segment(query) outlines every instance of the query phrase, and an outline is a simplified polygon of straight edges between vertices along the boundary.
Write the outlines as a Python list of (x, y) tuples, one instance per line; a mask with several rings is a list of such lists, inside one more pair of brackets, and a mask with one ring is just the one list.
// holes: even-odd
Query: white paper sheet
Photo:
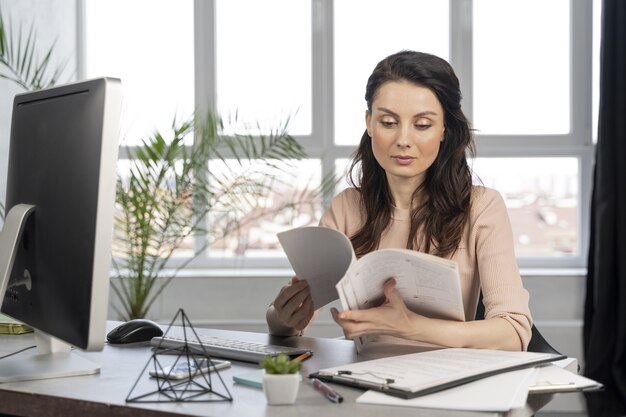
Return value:
[(583, 390), (600, 389), (602, 385), (596, 381), (577, 374), (554, 364), (538, 367), (538, 372), (536, 378), (535, 383), (529, 386), (529, 391), (533, 393), (545, 393), (574, 392)]
[(476, 381), (431, 394), (411, 399), (403, 399), (375, 391), (368, 391), (356, 399), (356, 403), (385, 405), (452, 410), (504, 412), (524, 406), (527, 400), (528, 386), (534, 383), (537, 372), (536, 368), (530, 368), (495, 375)]
[(356, 403), (452, 410), (499, 412), (504, 412), (524, 407), (527, 400), (528, 393), (563, 393), (602, 388), (600, 384), (596, 381), (577, 374), (563, 367), (573, 359), (569, 359), (531, 368), (513, 371), (495, 375), (466, 384), (435, 393), (407, 400), (391, 396), (375, 391), (368, 391), (356, 399)]

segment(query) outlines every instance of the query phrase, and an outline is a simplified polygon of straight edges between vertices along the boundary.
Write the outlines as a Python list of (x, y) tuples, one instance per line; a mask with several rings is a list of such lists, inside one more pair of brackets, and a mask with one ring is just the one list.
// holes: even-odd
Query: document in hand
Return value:
[[(383, 249), (372, 252), (357, 260), (351, 243), (347, 236), (334, 229), (323, 227), (302, 227), (279, 233), (278, 237), (297, 276), (308, 281), (316, 309), (336, 299), (338, 295), (344, 310), (365, 309), (378, 306), (384, 301), (383, 285), (386, 280), (393, 277), (397, 283), (396, 287), (409, 309), (424, 316), (462, 321), (465, 320), (458, 269), (456, 262), (432, 255), (405, 249)], [(363, 337), (354, 340), (358, 351), (368, 342), (367, 338)]]
[(311, 375), (322, 380), (381, 392), (401, 398), (413, 398), (440, 391), (493, 375), (513, 370), (526, 368), (539, 364), (550, 362), (564, 358), (564, 356), (549, 353), (517, 352), (483, 349), (449, 348), (354, 363), (343, 366), (323, 369)]

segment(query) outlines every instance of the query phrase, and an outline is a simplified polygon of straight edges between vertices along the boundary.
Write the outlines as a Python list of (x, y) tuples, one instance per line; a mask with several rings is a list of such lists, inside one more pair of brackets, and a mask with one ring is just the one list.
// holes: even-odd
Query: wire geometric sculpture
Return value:
[[(200, 339), (194, 328), (183, 309), (179, 309), (172, 321), (165, 332), (163, 337), (167, 336), (177, 319), (181, 317), (184, 345), (178, 348), (166, 349), (161, 348), (159, 344), (142, 370), (126, 398), (126, 402), (146, 403), (165, 402), (206, 402), (233, 401), (232, 396), (217, 369), (193, 377), (191, 366), (187, 366), (189, 377), (181, 381), (174, 381), (168, 378), (161, 363), (160, 356), (167, 355), (168, 359), (177, 354), (172, 369), (179, 363), (195, 364), (195, 369), (200, 369), (200, 362), (206, 359), (211, 365), (211, 357), (200, 343)], [(151, 364), (156, 376), (153, 378), (157, 385), (157, 389), (132, 397), (133, 392)], [(202, 348), (202, 354), (196, 349), (191, 349), (188, 345), (189, 336), (194, 338)], [(212, 375), (215, 375), (220, 382), (225, 393), (215, 392)]]

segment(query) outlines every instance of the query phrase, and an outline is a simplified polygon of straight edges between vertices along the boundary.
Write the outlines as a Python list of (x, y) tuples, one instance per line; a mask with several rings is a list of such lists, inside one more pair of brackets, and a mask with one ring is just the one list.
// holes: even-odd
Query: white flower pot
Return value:
[(295, 403), (301, 379), (301, 375), (298, 373), (293, 374), (264, 374), (263, 379), (263, 388), (269, 405), (282, 405)]

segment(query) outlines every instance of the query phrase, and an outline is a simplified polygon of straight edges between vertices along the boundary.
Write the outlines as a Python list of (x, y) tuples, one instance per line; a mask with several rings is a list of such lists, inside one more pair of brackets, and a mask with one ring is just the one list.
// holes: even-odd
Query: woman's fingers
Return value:
[(285, 303), (281, 311), (284, 315), (288, 316), (292, 316), (296, 311), (300, 310), (304, 302), (308, 299), (310, 299), (310, 293), (307, 291), (300, 291), (290, 298), (287, 303)]
[(397, 332), (396, 326), (404, 321), (406, 306), (399, 293), (396, 288), (396, 281), (392, 278), (385, 282), (383, 289), (385, 296), (385, 301), (381, 306), (362, 310), (348, 310), (340, 312), (335, 309), (330, 310), (333, 318), (343, 329), (346, 336), (352, 338), (363, 335), (372, 334), (393, 334)]
[(310, 290), (307, 282), (303, 280), (293, 280), (290, 284), (283, 286), (280, 291), (274, 302), (275, 308), (280, 309), (284, 307), (295, 296), (303, 291), (309, 294)]
[(340, 312), (334, 308), (330, 309), (333, 318), (343, 329), (346, 337), (351, 338), (366, 334), (374, 328), (373, 324), (369, 319), (371, 311), (365, 310), (344, 311)]
[(294, 277), (290, 283), (282, 288), (274, 302), (274, 306), (278, 319), (284, 323), (299, 330), (305, 328), (308, 324), (313, 315), (313, 304), (310, 293), (310, 289), (307, 282)]
[(293, 319), (296, 323), (292, 326), (298, 330), (303, 330), (308, 325), (312, 318), (314, 313), (314, 309), (313, 302), (311, 297), (307, 297), (302, 304), (300, 308), (293, 317)]
[(396, 282), (394, 278), (391, 278), (384, 283), (383, 288), (384, 293), (385, 297), (385, 301), (382, 305), (404, 307), (405, 305), (404, 301), (399, 293), (396, 288)]

